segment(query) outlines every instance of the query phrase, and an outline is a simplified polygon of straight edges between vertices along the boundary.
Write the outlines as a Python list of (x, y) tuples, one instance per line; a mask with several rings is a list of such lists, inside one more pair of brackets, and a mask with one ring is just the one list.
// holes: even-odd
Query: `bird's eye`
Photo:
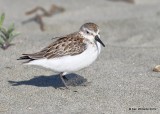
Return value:
[(87, 34), (89, 34), (89, 31), (86, 31)]

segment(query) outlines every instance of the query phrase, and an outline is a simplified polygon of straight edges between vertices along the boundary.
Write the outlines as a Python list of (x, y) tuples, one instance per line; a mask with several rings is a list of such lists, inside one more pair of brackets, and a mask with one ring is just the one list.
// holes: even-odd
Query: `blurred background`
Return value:
[[(134, 107), (157, 108), (150, 113), (159, 113), (158, 109), (160, 105), (159, 90), (160, 87), (159, 74), (152, 71), (154, 66), (160, 64), (160, 37), (160, 0), (0, 0), (0, 14), (5, 13), (5, 17), (3, 27), (8, 28), (13, 22), (15, 26), (15, 31), (21, 33), (11, 41), (12, 46), (8, 47), (6, 50), (0, 49), (0, 81), (1, 85), (0, 92), (0, 112), (7, 114), (13, 111), (15, 114), (28, 113), (64, 113), (97, 113), (108, 113), (129, 114), (132, 112), (128, 109)], [(79, 30), (80, 26), (87, 22), (93, 22), (99, 25), (101, 33), (101, 40), (107, 45), (103, 49), (97, 61), (87, 69), (76, 72), (91, 81), (91, 85), (86, 87), (76, 87), (76, 89), (81, 92), (76, 93), (69, 91), (62, 91), (58, 89), (54, 89), (51, 81), (53, 78), (53, 72), (45, 69), (39, 69), (35, 67), (22, 66), (21, 62), (16, 60), (23, 53), (32, 53), (40, 50), (55, 40), (51, 38), (65, 35)], [(18, 81), (23, 82), (18, 86), (12, 86), (8, 81)], [(45, 79), (39, 77), (45, 77)]]

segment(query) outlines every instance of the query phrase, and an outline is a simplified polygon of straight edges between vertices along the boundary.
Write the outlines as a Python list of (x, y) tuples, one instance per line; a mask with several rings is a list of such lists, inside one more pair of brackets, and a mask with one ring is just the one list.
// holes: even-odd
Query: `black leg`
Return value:
[[(69, 88), (67, 86), (63, 77), (63, 73), (60, 73), (60, 77), (64, 85), (68, 90)], [(65, 78), (66, 78), (66, 77), (65, 76)]]
[(68, 79), (64, 74), (63, 79), (68, 81)]

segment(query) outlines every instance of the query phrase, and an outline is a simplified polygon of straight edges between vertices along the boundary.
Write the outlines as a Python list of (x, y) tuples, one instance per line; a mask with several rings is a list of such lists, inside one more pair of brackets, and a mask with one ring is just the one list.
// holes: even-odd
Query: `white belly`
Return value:
[(72, 56), (66, 56), (58, 58), (48, 59), (41, 59), (32, 61), (29, 63), (27, 64), (32, 65), (38, 65), (43, 67), (48, 68), (54, 71), (55, 72), (66, 72), (70, 73), (76, 71), (77, 71), (88, 66), (94, 62), (99, 54), (100, 50), (98, 50), (96, 45), (89, 45), (85, 51), (80, 54)]

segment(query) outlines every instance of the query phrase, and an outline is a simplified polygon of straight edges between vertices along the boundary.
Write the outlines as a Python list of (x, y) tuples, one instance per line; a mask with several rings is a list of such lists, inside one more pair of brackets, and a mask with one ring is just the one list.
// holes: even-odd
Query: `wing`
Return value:
[(32, 54), (22, 54), (25, 55), (20, 58), (21, 59), (28, 59), (33, 60), (38, 59), (45, 58), (49, 59), (59, 57), (70, 55), (72, 56), (75, 55), (79, 54), (86, 50), (86, 45), (83, 38), (82, 38), (80, 34), (71, 34), (65, 37), (62, 37), (56, 41), (51, 44), (50, 45), (39, 52)]

